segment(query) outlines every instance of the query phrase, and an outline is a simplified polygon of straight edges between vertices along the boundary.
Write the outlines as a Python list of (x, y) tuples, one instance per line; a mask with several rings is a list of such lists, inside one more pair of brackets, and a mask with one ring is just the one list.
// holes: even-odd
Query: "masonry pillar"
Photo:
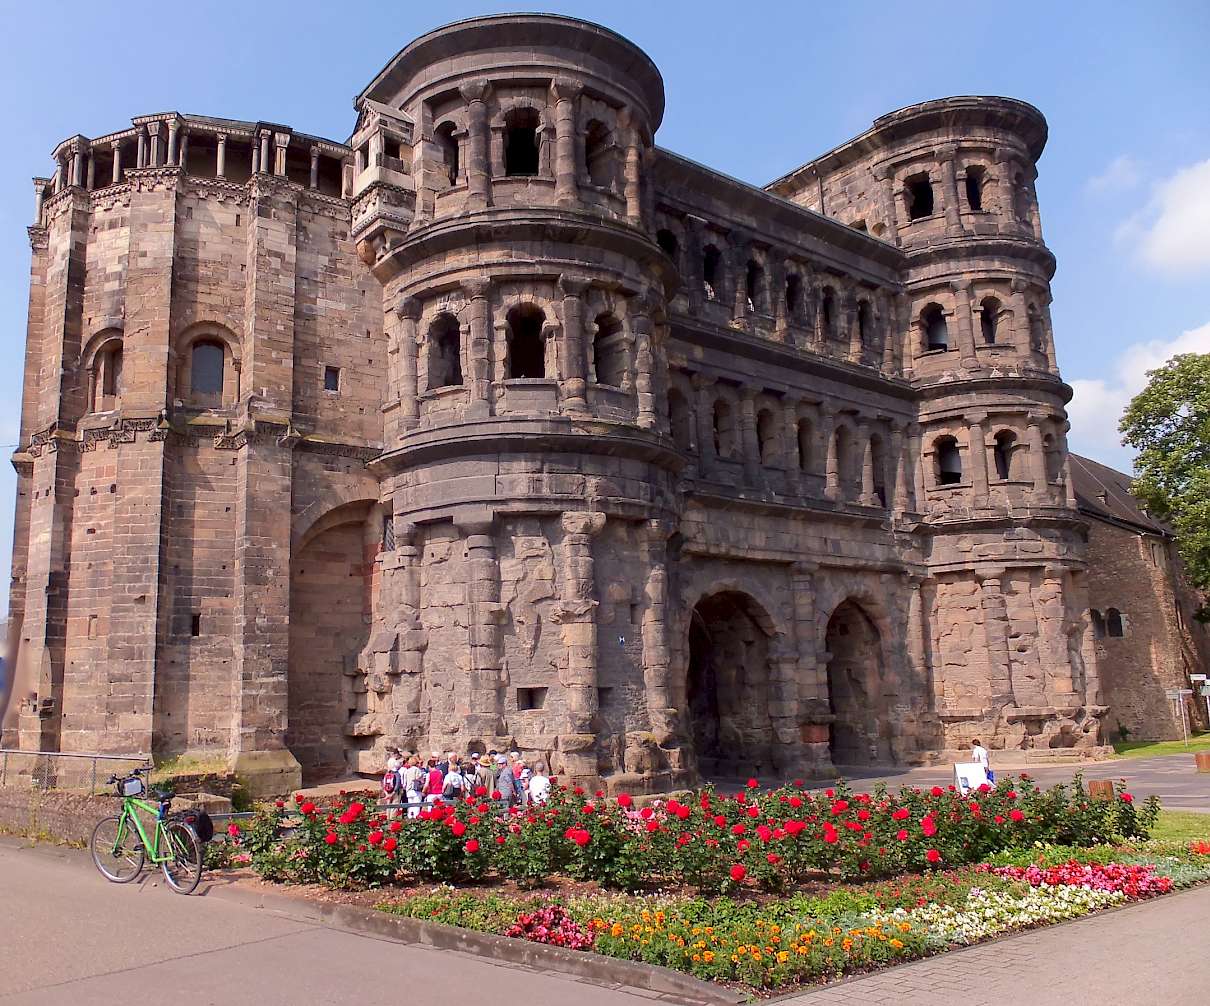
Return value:
[(637, 227), (642, 227), (643, 215), (641, 184), (641, 152), (639, 131), (629, 107), (623, 109), (619, 117), (619, 126), (623, 133), (625, 141), (624, 181), (623, 188), (628, 222)]
[(313, 190), (318, 188), (318, 182), (319, 162), (320, 152), (318, 146), (312, 145), (310, 148), (310, 161), (309, 188)]
[(895, 196), (893, 189), (893, 175), (891, 169), (884, 165), (879, 165), (874, 170), (874, 176), (878, 184), (878, 196), (880, 209), (886, 226), (886, 231), (883, 237), (895, 245), (900, 246), (899, 226)]
[(685, 264), (685, 282), (687, 296), (692, 313), (698, 312), (705, 298), (703, 272), (702, 274), (704, 242), (702, 237), (705, 221), (701, 218), (686, 214), (684, 225), (685, 247), (683, 254), (683, 260)]
[(268, 130), (262, 130), (259, 135), (259, 173), (269, 174), (273, 173), (273, 168), (271, 160), (270, 145), (272, 133)]
[(1050, 492), (1045, 450), (1041, 425), (1045, 418), (1041, 414), (1030, 412), (1027, 419), (1027, 441), (1029, 446), (1028, 461), (1035, 499), (1047, 503)]
[(417, 298), (408, 296), (402, 299), (396, 309), (399, 326), (395, 350), (398, 355), (399, 384), (397, 390), (399, 406), (400, 433), (405, 433), (418, 425), (417, 369), (418, 337), (417, 326), (421, 311), (421, 303)]
[(598, 711), (598, 661), (596, 619), (597, 605), (592, 540), (605, 527), (605, 513), (573, 511), (564, 513), (562, 519), (564, 572), (562, 597), (554, 618), (562, 627), (563, 641), (567, 648), (567, 664), (563, 682), (567, 695), (566, 731), (557, 738), (565, 773), (574, 780), (594, 779), (597, 775), (596, 736), (596, 719)]
[(119, 184), (122, 176), (122, 146), (120, 142), (115, 141), (111, 144), (112, 154), (112, 167), (111, 184)]
[(648, 302), (642, 298), (635, 297), (629, 304), (629, 309), (633, 312), (630, 317), (630, 327), (635, 349), (635, 381), (637, 425), (643, 429), (655, 430), (657, 413), (655, 399), (655, 365), (653, 347), (653, 326)]
[(1002, 579), (1007, 571), (1002, 566), (975, 571), (980, 587), (981, 606), (985, 640), (991, 704), (995, 706), (1009, 705), (1013, 703), (1011, 668), (1008, 645), (1009, 623), (1006, 606), (1002, 591)]
[(1021, 223), (1016, 213), (1015, 180), (1016, 161), (1008, 150), (1001, 149), (996, 151), (996, 163), (998, 178), (998, 194), (1000, 215), (1002, 223), (1014, 229), (1020, 229)]
[(1031, 337), (1027, 302), (1025, 298), (1026, 282), (1019, 277), (1011, 281), (1011, 291), (1008, 301), (1012, 316), (1012, 330), (1011, 337), (1013, 346), (1022, 361), (1029, 362), (1031, 351)]
[(161, 123), (157, 122), (148, 125), (149, 145), (149, 159), (147, 167), (157, 167), (163, 164), (161, 146), (162, 142), (161, 129)]
[(492, 331), (490, 322), (489, 301), (492, 282), (486, 278), (475, 278), (464, 283), (464, 294), (469, 298), (469, 345), (466, 352), (467, 366), (466, 380), (470, 396), (466, 414), (468, 418), (477, 418), (489, 415), (491, 410), (492, 360)]
[(187, 129), (182, 128), (180, 133), (178, 161), (179, 166), (187, 170), (188, 160), (189, 133)]
[(137, 149), (136, 168), (142, 168), (146, 166), (147, 159), (148, 134), (146, 124), (137, 128)]
[(94, 153), (90, 150), (87, 156), (86, 169), (86, 176), (85, 187), (91, 192), (95, 187), (96, 164)]
[(645, 607), (642, 618), (643, 674), (650, 729), (662, 749), (673, 743), (678, 735), (678, 717), (671, 695), (671, 656), (668, 638), (669, 630), (667, 545), (672, 529), (668, 521), (653, 519), (642, 524), (645, 565), (647, 572), (644, 588)]
[(907, 629), (905, 644), (909, 662), (909, 695), (920, 712), (932, 710), (935, 706), (935, 697), (933, 689), (929, 635), (926, 630), (928, 611), (924, 589), (925, 577), (910, 573), (903, 576), (908, 598)]
[(84, 155), (81, 149), (77, 148), (72, 152), (71, 159), (71, 178), (70, 185), (74, 187), (84, 187)]
[(227, 171), (225, 171), (227, 135), (226, 133), (217, 133), (217, 150), (216, 173), (217, 177), (224, 178)]
[(968, 427), (968, 448), (970, 469), (971, 495), (972, 507), (986, 507), (989, 502), (988, 467), (985, 424), (987, 419), (987, 413), (971, 413), (967, 415)]
[[(854, 294), (850, 302), (850, 307), (848, 313), (849, 335), (848, 358), (850, 362), (861, 364), (864, 360), (865, 344), (863, 338), (861, 317), (862, 301)], [(867, 339), (870, 332), (865, 332)], [(867, 324), (869, 316), (867, 307)]]
[(821, 409), (821, 434), (826, 452), (825, 471), (825, 483), (824, 494), (826, 499), (835, 502), (840, 499), (839, 464), (835, 413), (830, 409)]
[(697, 405), (695, 410), (698, 429), (698, 454), (699, 476), (705, 478), (713, 472), (717, 455), (714, 437), (713, 411), (715, 379), (702, 374), (697, 373), (692, 375), (692, 385), (696, 393)]
[(1068, 664), (1072, 670), (1074, 688), (1088, 706), (1101, 706), (1102, 698), (1095, 644), (1088, 623), (1089, 602), (1086, 571), (1082, 569), (1071, 569), (1068, 575), (1064, 600), (1066, 638), (1068, 645)]
[(569, 80), (555, 80), (551, 86), (551, 95), (554, 99), (555, 109), (555, 157), (554, 170), (556, 198), (558, 205), (565, 207), (574, 206), (578, 200), (577, 120), (576, 110), (578, 97), (583, 89), (580, 83)]
[(803, 493), (803, 475), (806, 460), (802, 455), (798, 435), (800, 399), (788, 397), (783, 400), (784, 458), (787, 488), (792, 493), (800, 495)]
[(763, 473), (760, 445), (756, 426), (755, 409), (756, 390), (750, 387), (743, 387), (741, 391), (741, 405), (740, 414), (743, 458), (742, 459), (745, 483), (750, 486), (755, 486), (763, 481), (761, 477)]
[(503, 611), (500, 601), (500, 574), (492, 517), (457, 522), (459, 529), (466, 536), (467, 563), (468, 634), (470, 649), (470, 665), (465, 707), (458, 710), (464, 717), (463, 726), (471, 739), (486, 743), (503, 733), (502, 659), (499, 632)]
[(954, 315), (957, 328), (959, 351), (962, 365), (969, 369), (978, 367), (973, 331), (969, 281), (963, 280), (950, 283), (954, 299)]
[(1062, 706), (1076, 704), (1073, 671), (1069, 655), (1064, 588), (1067, 568), (1058, 563), (1049, 563), (1043, 567), (1038, 588), (1033, 597), (1038, 629), (1038, 652), (1042, 673), (1039, 689), (1045, 693), (1045, 698), (1038, 698), (1036, 705), (1048, 704)]
[(168, 135), (166, 164), (172, 166), (177, 164), (178, 148), (178, 137), (179, 125), (175, 120), (168, 123)]
[(876, 494), (876, 483), (874, 467), (875, 462), (872, 443), (868, 425), (862, 423), (858, 429), (858, 442), (860, 446), (862, 459), (861, 480), (861, 493), (860, 502), (867, 506), (875, 506), (879, 503)]
[(909, 489), (910, 471), (908, 461), (908, 453), (905, 441), (905, 425), (900, 422), (893, 422), (891, 428), (891, 451), (894, 467), (894, 487), (889, 502), (895, 519), (901, 519), (909, 509)]
[(560, 394), (562, 407), (565, 412), (583, 415), (589, 411), (586, 396), (586, 350), (583, 329), (583, 297), (591, 282), (586, 278), (563, 274), (559, 280), (559, 288), (563, 295), (563, 314), (562, 335), (563, 343)]
[(1059, 427), (1058, 448), (1061, 452), (1062, 462), (1062, 476), (1064, 485), (1066, 506), (1070, 509), (1074, 510), (1078, 508), (1078, 502), (1071, 473), (1070, 456), (1069, 452), (1067, 434), (1070, 429), (1070, 423), (1066, 421)]
[(938, 150), (937, 157), (941, 167), (943, 186), (945, 220), (947, 233), (953, 235), (961, 233), (962, 229), (957, 181), (956, 161), (957, 149), (953, 146), (944, 146)]
[(491, 204), (491, 181), (488, 146), (489, 138), (486, 99), (491, 90), (488, 81), (481, 80), (462, 85), (460, 92), (468, 107), (468, 160), (466, 172), (468, 186), (467, 209), (480, 210)]

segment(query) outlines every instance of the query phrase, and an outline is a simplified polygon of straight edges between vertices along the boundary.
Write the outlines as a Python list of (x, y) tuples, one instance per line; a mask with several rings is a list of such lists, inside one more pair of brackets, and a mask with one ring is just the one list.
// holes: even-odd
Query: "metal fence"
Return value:
[(59, 752), (39, 752), (0, 748), (0, 786), (26, 785), (37, 789), (59, 789), (95, 793), (106, 786), (108, 775), (131, 771), (133, 768), (153, 766), (150, 755)]

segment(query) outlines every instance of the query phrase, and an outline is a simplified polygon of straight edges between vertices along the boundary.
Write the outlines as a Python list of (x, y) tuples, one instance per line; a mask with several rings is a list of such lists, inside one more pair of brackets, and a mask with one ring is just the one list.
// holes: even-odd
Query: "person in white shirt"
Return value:
[(995, 777), (993, 772), (990, 768), (989, 754), (986, 748), (982, 746), (980, 739), (977, 738), (972, 741), (971, 762), (981, 766), (989, 782), (994, 782)]
[(537, 805), (544, 804), (549, 796), (551, 785), (550, 779), (545, 773), (543, 762), (536, 762), (528, 781), (528, 793), (530, 802)]

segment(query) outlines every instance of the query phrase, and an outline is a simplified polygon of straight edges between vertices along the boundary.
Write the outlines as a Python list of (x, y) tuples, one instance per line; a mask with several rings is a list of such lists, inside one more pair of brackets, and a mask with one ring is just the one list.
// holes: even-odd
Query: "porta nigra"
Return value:
[(1003, 97), (952, 97), (903, 108), (761, 189), (655, 146), (665, 100), (658, 68), (629, 41), (600, 26), (551, 15), (505, 15), (452, 24), (411, 42), (361, 91), (347, 144), (279, 125), (174, 113), (146, 115), (103, 137), (69, 136), (54, 151), (54, 177), (37, 179), (11, 609), (38, 685), (8, 742), (41, 750), (219, 754), (264, 789), (381, 768), (386, 744), (421, 750), (517, 749), (548, 760), (557, 775), (635, 789), (675, 786), (712, 774), (817, 774), (836, 765), (905, 764), (946, 756), (978, 736), (992, 748), (1027, 752), (1100, 746), (1103, 712), (1087, 595), (1086, 522), (1078, 510), (1066, 445), (1068, 388), (1058, 374), (1048, 304), (1055, 259), (1044, 243), (1033, 181), (1048, 129), (1035, 107)]

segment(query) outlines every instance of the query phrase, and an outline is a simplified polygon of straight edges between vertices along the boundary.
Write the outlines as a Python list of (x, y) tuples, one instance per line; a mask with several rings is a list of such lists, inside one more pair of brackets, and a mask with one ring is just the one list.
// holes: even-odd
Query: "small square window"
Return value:
[(332, 392), (339, 392), (341, 372), (339, 367), (326, 366), (324, 370), (324, 390)]
[(543, 709), (548, 689), (545, 687), (517, 688), (517, 710), (538, 710)]

